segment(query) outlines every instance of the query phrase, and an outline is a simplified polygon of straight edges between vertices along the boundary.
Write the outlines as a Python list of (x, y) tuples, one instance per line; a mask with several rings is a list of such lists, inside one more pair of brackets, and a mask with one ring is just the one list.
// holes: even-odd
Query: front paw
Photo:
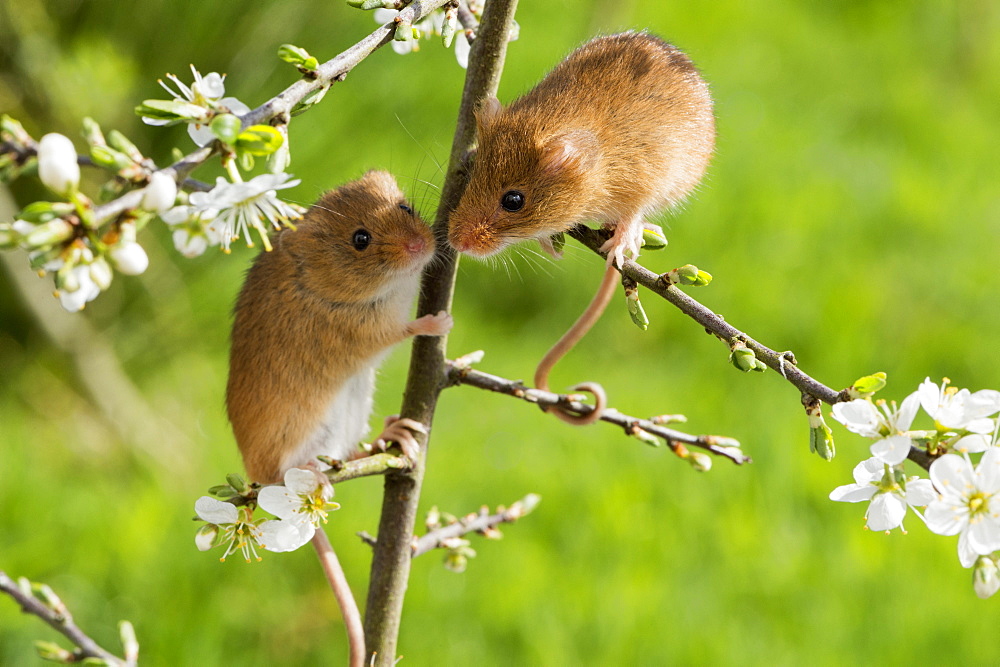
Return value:
[(423, 316), (409, 323), (409, 330), (412, 335), (417, 335), (440, 336), (448, 334), (451, 330), (453, 326), (453, 319), (451, 315), (445, 311), (441, 311), (436, 314)]

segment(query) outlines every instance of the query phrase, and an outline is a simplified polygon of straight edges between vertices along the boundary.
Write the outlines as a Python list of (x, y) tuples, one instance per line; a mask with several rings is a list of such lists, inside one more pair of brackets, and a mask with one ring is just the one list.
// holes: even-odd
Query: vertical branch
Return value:
[[(486, 5), (478, 33), (472, 47), (448, 168), (434, 227), (439, 259), (423, 276), (417, 315), (422, 315), (450, 309), (457, 265), (457, 256), (446, 242), (448, 218), (457, 205), (468, 179), (467, 155), (475, 146), (474, 110), (481, 99), (496, 92), (502, 70), (517, 0), (490, 0)], [(374, 551), (366, 611), (365, 630), (368, 654), (376, 654), (376, 665), (390, 665), (394, 663), (403, 602), (411, 564), (411, 546), (426, 456), (427, 437), (416, 435), (421, 442), (421, 460), (413, 471), (386, 475), (377, 546)], [(446, 337), (416, 337), (413, 343), (410, 368), (401, 411), (402, 416), (431, 425), (439, 393), (444, 384)]]

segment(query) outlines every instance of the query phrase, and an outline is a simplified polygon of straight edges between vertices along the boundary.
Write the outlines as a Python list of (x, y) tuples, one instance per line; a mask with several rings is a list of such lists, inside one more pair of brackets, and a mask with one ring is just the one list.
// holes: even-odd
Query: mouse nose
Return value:
[(425, 250), (427, 245), (425, 239), (418, 237), (413, 237), (405, 245), (406, 250), (413, 255), (417, 255), (422, 254)]

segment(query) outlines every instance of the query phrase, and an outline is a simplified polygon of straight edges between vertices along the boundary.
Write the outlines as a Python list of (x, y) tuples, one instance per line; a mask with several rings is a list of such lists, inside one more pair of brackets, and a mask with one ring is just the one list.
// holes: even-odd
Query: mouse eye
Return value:
[(413, 215), (413, 209), (409, 206), (405, 204), (399, 204), (399, 208), (411, 215)]
[(516, 190), (506, 191), (502, 197), (500, 202), (503, 209), (509, 212), (515, 212), (520, 210), (524, 207), (525, 199), (524, 194)]
[(363, 229), (359, 229), (353, 233), (351, 243), (355, 249), (361, 251), (365, 249), (370, 245), (372, 238), (370, 233)]

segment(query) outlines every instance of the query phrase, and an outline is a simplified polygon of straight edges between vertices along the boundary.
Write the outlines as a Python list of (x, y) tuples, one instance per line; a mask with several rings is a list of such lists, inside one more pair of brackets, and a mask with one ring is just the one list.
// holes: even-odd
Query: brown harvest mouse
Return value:
[[(372, 170), (361, 178), (323, 195), (294, 229), (284, 229), (273, 236), (274, 251), (261, 253), (250, 270), (236, 304), (226, 401), (228, 412), (249, 478), (260, 483), (279, 482), (287, 468), (314, 465), (319, 454), (343, 461), (357, 455), (359, 444), (367, 433), (372, 404), (376, 368), (392, 346), (414, 335), (445, 335), (452, 326), (451, 316), (443, 312), (409, 321), (409, 312), (419, 286), (420, 273), (432, 258), (436, 247), (429, 227), (413, 212), (390, 173)], [(411, 457), (416, 443), (408, 429), (422, 429), (418, 422), (390, 419), (377, 443), (395, 439)]]
[[(614, 234), (603, 246), (609, 265), (600, 288), (583, 315), (541, 361), (535, 375), (536, 386), (547, 390), (549, 370), (591, 327), (614, 294), (617, 275), (614, 266), (639, 255), (645, 217), (680, 202), (699, 183), (714, 149), (715, 130), (712, 102), (707, 86), (686, 54), (656, 36), (640, 32), (628, 32), (594, 39), (573, 52), (528, 93), (503, 109), (496, 98), (488, 98), (477, 112), (478, 150), (467, 188), (449, 220), (449, 241), (456, 250), (477, 257), (489, 256), (521, 240), (536, 239), (549, 254), (556, 255), (550, 237), (585, 221), (600, 222)], [(572, 423), (589, 423), (598, 419), (605, 400), (596, 384), (577, 388), (594, 391), (598, 406), (589, 416), (554, 413)]]

